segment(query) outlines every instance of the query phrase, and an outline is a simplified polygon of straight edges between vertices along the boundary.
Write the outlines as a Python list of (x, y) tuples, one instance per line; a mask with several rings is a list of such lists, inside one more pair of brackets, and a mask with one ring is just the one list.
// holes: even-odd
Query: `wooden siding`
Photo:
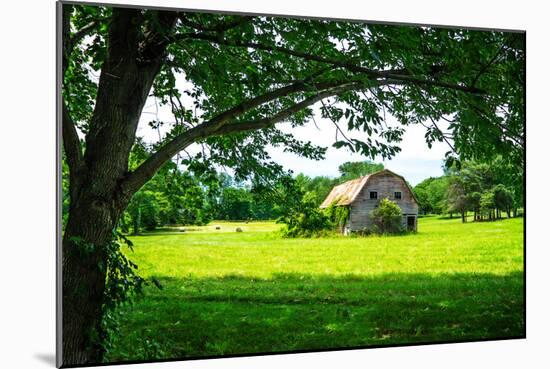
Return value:
[[(403, 178), (388, 171), (383, 171), (378, 173), (371, 175), (365, 186), (364, 186), (350, 205), (350, 216), (349, 221), (346, 227), (346, 232), (360, 231), (371, 227), (371, 223), (369, 217), (370, 212), (378, 205), (381, 199), (387, 198), (397, 203), (403, 211), (403, 226), (407, 227), (407, 215), (411, 215), (415, 216), (415, 231), (417, 221), (418, 209), (418, 205), (406, 183)], [(370, 191), (375, 191), (379, 194), (377, 199), (370, 199)], [(401, 199), (394, 199), (394, 192), (401, 192)]]

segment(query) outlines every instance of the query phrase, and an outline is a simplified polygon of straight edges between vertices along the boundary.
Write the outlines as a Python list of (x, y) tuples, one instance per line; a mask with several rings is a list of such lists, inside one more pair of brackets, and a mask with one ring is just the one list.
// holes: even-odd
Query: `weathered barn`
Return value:
[(322, 208), (330, 207), (332, 203), (336, 206), (345, 206), (349, 207), (349, 217), (346, 224), (343, 228), (343, 232), (347, 234), (351, 232), (361, 231), (368, 229), (372, 226), (369, 215), (371, 211), (377, 207), (381, 199), (387, 198), (397, 203), (402, 210), (403, 218), (403, 227), (409, 230), (417, 231), (418, 202), (412, 191), (403, 177), (386, 169), (381, 171), (353, 180), (344, 183), (334, 187), (320, 206)]

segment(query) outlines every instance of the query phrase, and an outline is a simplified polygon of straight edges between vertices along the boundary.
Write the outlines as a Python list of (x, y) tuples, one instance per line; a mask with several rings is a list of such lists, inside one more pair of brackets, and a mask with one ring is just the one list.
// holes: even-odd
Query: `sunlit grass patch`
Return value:
[[(140, 275), (158, 278), (163, 286), (162, 291), (152, 286), (146, 289), (144, 298), (122, 312), (122, 327), (109, 360), (210, 356), (214, 355), (301, 350), (387, 344), (517, 337), (524, 335), (523, 306), (523, 219), (461, 224), (459, 219), (449, 220), (430, 217), (419, 219), (419, 233), (402, 236), (340, 237), (309, 239), (281, 239), (277, 232), (279, 225), (272, 222), (254, 222), (246, 223), (216, 222), (193, 231), (177, 232), (170, 229), (143, 236), (133, 237), (135, 252), (128, 255), (139, 265)], [(235, 232), (240, 226), (244, 232)]]

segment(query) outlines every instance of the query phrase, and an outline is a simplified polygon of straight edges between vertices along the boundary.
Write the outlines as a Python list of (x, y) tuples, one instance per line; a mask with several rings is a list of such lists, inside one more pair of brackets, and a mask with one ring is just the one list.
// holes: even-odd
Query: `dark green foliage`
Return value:
[[(517, 209), (523, 207), (523, 173), (499, 157), (487, 163), (469, 161), (463, 162), (446, 169), (444, 176), (437, 178), (428, 178), (414, 187), (415, 194), (419, 202), (420, 212), (425, 214), (432, 213), (439, 214), (452, 213), (460, 213), (466, 222), (468, 212), (474, 212), (474, 220), (491, 219), (497, 219), (501, 217), (501, 211), (506, 213), (508, 217), (517, 214)], [(481, 201), (485, 195), (485, 200), (482, 207)], [(489, 210), (488, 206), (493, 206)], [(494, 196), (495, 200), (491, 200)]]
[(123, 235), (118, 232), (114, 232), (112, 239), (104, 250), (106, 254), (106, 265), (102, 264), (98, 268), (106, 270), (106, 282), (102, 307), (102, 318), (99, 329), (94, 332), (95, 337), (93, 339), (98, 350), (108, 355), (113, 346), (113, 337), (119, 332), (120, 314), (118, 309), (125, 305), (132, 303), (136, 297), (142, 294), (143, 286), (148, 283), (140, 276), (137, 273), (138, 266), (128, 258), (121, 248), (126, 245), (131, 252), (133, 245), (131, 241)]
[(467, 200), (469, 208), (468, 210), (474, 212), (474, 220), (478, 220), (475, 216), (480, 214), (480, 205), (481, 201), (482, 193), (478, 192), (469, 192), (467, 195)]
[(167, 207), (168, 203), (163, 193), (150, 191), (151, 190), (141, 190), (135, 194), (127, 209), (127, 211), (131, 218), (134, 234), (138, 234), (143, 227), (146, 230), (153, 230), (160, 225), (161, 220), (160, 217), (161, 206)]
[(502, 184), (499, 184), (492, 189), (494, 196), (494, 204), (496, 208), (500, 211), (505, 211), (510, 218), (510, 212), (512, 207), (514, 203), (513, 195), (512, 191)]
[[(283, 182), (289, 180), (285, 174), (273, 180), (269, 186), (264, 186), (260, 183), (243, 182), (225, 173), (216, 174), (213, 180), (203, 181), (204, 169), (195, 165), (187, 168), (194, 171), (183, 172), (172, 163), (168, 164), (134, 196), (127, 210), (125, 219), (122, 224), (126, 231), (132, 229), (135, 235), (141, 230), (153, 230), (160, 226), (175, 224), (183, 224), (196, 225), (205, 224), (213, 218), (221, 220), (261, 220), (276, 219), (293, 207), (296, 199), (290, 188), (295, 184), (305, 193), (309, 193), (313, 201), (318, 205), (323, 201), (334, 186), (349, 180), (383, 169), (383, 165), (366, 161), (362, 162), (347, 162), (338, 167), (342, 176), (334, 178), (320, 176), (311, 178), (299, 173), (295, 179), (291, 179), (292, 185), (288, 186)], [(137, 164), (149, 155), (147, 146), (140, 141), (134, 148), (132, 160)]]
[(328, 195), (334, 186), (338, 184), (338, 179), (325, 176), (310, 177), (301, 173), (296, 176), (296, 181), (301, 188), (306, 192), (312, 193), (316, 204), (320, 205)]
[(413, 190), (419, 202), (419, 212), (426, 214), (442, 214), (447, 212), (447, 196), (446, 196), (448, 185), (448, 177), (445, 176), (436, 178), (431, 177), (426, 179), (415, 186)]
[(107, 264), (104, 266), (100, 266), (100, 268), (106, 268), (107, 272), (107, 280), (105, 292), (106, 298), (104, 305), (106, 309), (112, 309), (127, 301), (141, 292), (145, 280), (135, 273), (139, 267), (131, 261), (121, 249), (126, 245), (130, 251), (133, 251), (133, 245), (130, 240), (120, 233), (116, 233), (106, 249), (107, 257)]
[(480, 203), (479, 207), (482, 214), (486, 216), (490, 219), (494, 219), (494, 210), (496, 206), (494, 193), (492, 191), (488, 191), (483, 193), (480, 197)]
[(69, 170), (66, 161), (62, 159), (62, 181), (61, 186), (62, 184), (61, 192), (62, 200), (61, 198), (62, 204), (62, 228), (64, 229), (68, 219), (69, 209), (70, 204), (69, 185), (68, 174)]
[(402, 210), (396, 203), (384, 197), (379, 203), (378, 207), (371, 211), (369, 215), (373, 225), (371, 230), (377, 233), (383, 234), (392, 233), (397, 233), (403, 231), (402, 222)]
[(299, 237), (312, 237), (325, 235), (333, 228), (333, 224), (327, 214), (319, 208), (311, 194), (305, 194), (302, 200), (285, 215), (278, 219), (278, 222), (285, 224), (281, 231), (283, 236), (292, 238)]
[[(223, 172), (219, 177), (218, 188), (215, 195), (209, 198), (209, 206), (212, 210), (212, 215), (215, 219), (224, 220), (272, 220), (276, 219), (282, 215), (285, 208), (287, 208), (293, 203), (291, 190), (294, 180), (287, 175), (282, 175), (278, 178), (274, 179), (271, 183), (260, 183), (256, 182), (250, 183), (239, 181)], [(289, 187), (286, 183), (290, 183)]]
[(363, 161), (361, 162), (347, 162), (339, 166), (338, 169), (341, 174), (339, 181), (341, 183), (354, 179), (376, 172), (380, 171), (384, 169), (384, 165), (380, 163), (375, 163), (371, 161)]
[(328, 216), (332, 224), (332, 226), (342, 232), (345, 226), (349, 219), (350, 211), (349, 206), (337, 206), (333, 203), (328, 207), (324, 209), (325, 214)]
[(447, 189), (447, 194), (448, 212), (453, 213), (461, 213), (463, 222), (467, 221), (466, 220), (465, 215), (470, 207), (468, 195), (468, 184), (463, 176), (454, 175), (449, 178), (449, 185)]
[(253, 199), (250, 191), (244, 188), (237, 188), (229, 187), (223, 189), (220, 199), (217, 211), (217, 219), (226, 220), (244, 220), (251, 219), (253, 214)]
[(450, 183), (447, 192), (447, 200), (449, 204), (449, 210), (462, 213), (465, 221), (464, 214), (468, 211), (474, 211), (474, 220), (480, 220), (484, 217), (492, 220), (501, 218), (501, 211), (505, 211), (509, 218), (512, 210), (523, 207), (523, 184), (520, 180), (524, 174), (515, 172), (517, 170), (508, 164), (499, 157), (488, 163), (465, 162), (459, 168), (452, 168), (449, 173)]
[[(175, 224), (194, 225), (200, 225), (208, 223), (212, 219), (213, 213), (212, 205), (214, 205), (212, 200), (219, 185), (217, 177), (211, 178), (204, 173), (198, 174), (185, 170), (173, 162), (169, 162), (143, 187), (133, 196), (121, 225), (125, 231), (129, 231), (130, 225), (135, 235), (142, 230), (153, 230), (160, 226)], [(138, 165), (149, 156), (151, 148), (139, 139), (134, 146), (130, 160), (130, 166), (134, 167)]]

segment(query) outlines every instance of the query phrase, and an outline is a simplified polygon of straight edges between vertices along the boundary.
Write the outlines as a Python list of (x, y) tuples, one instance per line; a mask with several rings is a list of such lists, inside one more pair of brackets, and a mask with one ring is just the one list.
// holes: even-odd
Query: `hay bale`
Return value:
[(222, 228), (220, 226), (216, 226), (215, 228), (216, 230), (220, 230)]
[(187, 229), (184, 228), (180, 229), (180, 232), (186, 232), (186, 230)]
[(236, 232), (243, 232), (243, 230), (239, 227), (237, 227), (236, 230)]

